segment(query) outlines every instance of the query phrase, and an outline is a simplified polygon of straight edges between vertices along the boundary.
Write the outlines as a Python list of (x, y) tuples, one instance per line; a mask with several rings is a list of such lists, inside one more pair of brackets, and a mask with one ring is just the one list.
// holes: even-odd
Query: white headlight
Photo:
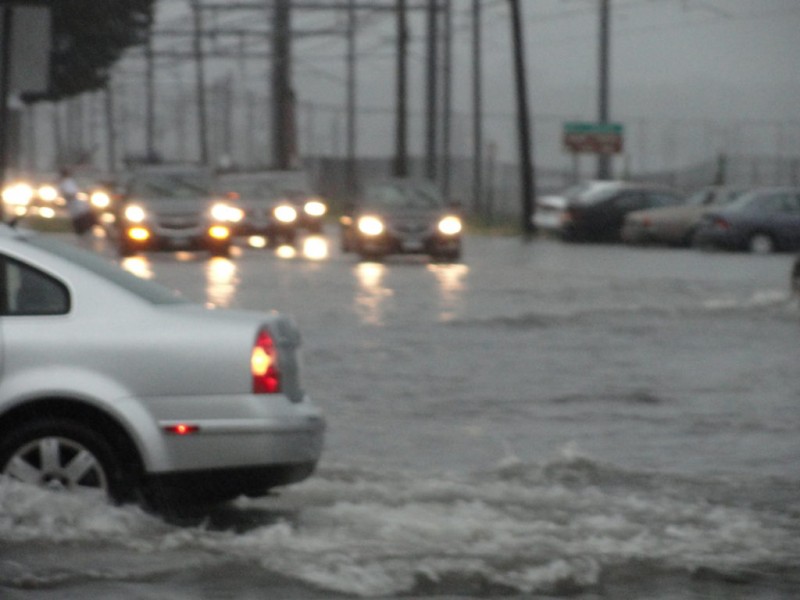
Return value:
[(462, 222), (458, 217), (452, 216), (446, 216), (439, 221), (438, 228), (441, 233), (445, 235), (458, 235), (462, 230)]
[(39, 187), (38, 192), (39, 197), (44, 201), (49, 202), (55, 201), (58, 197), (58, 190), (54, 186), (50, 185), (43, 185)]
[(9, 204), (23, 206), (27, 206), (32, 198), (33, 194), (33, 190), (31, 186), (25, 183), (18, 183), (8, 187), (3, 190), (2, 195), (3, 200)]
[(287, 205), (281, 205), (276, 207), (274, 211), (275, 218), (279, 221), (285, 223), (290, 223), (294, 222), (297, 218), (297, 212), (295, 208), (291, 206)]
[(318, 200), (311, 200), (305, 203), (304, 208), (305, 213), (313, 217), (320, 217), (327, 213), (327, 208), (325, 204)]
[(93, 192), (90, 197), (90, 201), (92, 205), (98, 208), (103, 209), (108, 208), (111, 202), (110, 197), (106, 192), (97, 190)]
[(378, 217), (372, 216), (363, 216), (358, 221), (358, 230), (362, 233), (369, 236), (377, 236), (382, 234), (385, 229), (383, 222)]
[(244, 215), (243, 210), (221, 202), (213, 205), (211, 209), (211, 214), (212, 218), (218, 221), (237, 222), (241, 221)]
[(125, 208), (124, 215), (127, 220), (134, 223), (140, 223), (145, 220), (146, 214), (144, 210), (141, 206), (135, 205), (130, 205)]

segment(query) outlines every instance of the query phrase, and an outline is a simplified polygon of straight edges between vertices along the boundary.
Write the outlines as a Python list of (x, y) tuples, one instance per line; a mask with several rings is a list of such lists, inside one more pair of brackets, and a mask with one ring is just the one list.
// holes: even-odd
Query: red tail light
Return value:
[(278, 367), (278, 353), (272, 338), (267, 330), (261, 330), (257, 337), (251, 353), (251, 369), (253, 385), (253, 393), (260, 394), (276, 393), (280, 392), (280, 373)]
[(725, 219), (720, 217), (716, 217), (713, 222), (713, 226), (718, 229), (726, 230), (730, 229), (730, 223)]

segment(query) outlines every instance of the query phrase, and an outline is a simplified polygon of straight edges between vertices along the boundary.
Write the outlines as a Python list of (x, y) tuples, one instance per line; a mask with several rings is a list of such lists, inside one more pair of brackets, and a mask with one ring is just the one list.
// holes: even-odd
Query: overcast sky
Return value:
[[(749, 120), (792, 124), (778, 144), (791, 150), (791, 139), (800, 136), (800, 0), (611, 0), (611, 119), (620, 121), (675, 118)], [(597, 116), (598, 40), (598, 0), (522, 0), (531, 110), (535, 115), (593, 120)], [(395, 101), (395, 18), (391, 12), (359, 11), (358, 104), (387, 111), (383, 116), (360, 115), (362, 125), (378, 119), (390, 120)], [(345, 104), (345, 45), (343, 36), (301, 37), (294, 41), (294, 85), (299, 102), (342, 108)], [(514, 101), (508, 0), (483, 0), (483, 83), (485, 112), (506, 114), (513, 127)], [(454, 106), (466, 121), (471, 109), (471, 0), (454, 0)], [(413, 10), (409, 15), (410, 32), (409, 105), (418, 136), (425, 96), (425, 12)], [(295, 30), (343, 26), (345, 15), (334, 11), (306, 11), (299, 8), (292, 13)], [(160, 0), (157, 28), (190, 28), (186, 0)], [(215, 26), (269, 28), (266, 9), (263, 13), (233, 11), (215, 16)], [(269, 62), (249, 61), (250, 84), (267, 91)], [(234, 62), (211, 61), (211, 75), (236, 69)], [(192, 64), (185, 60), (182, 77), (191, 80)], [(389, 138), (391, 130), (386, 123), (380, 136)], [(393, 0), (378, 0), (376, 4), (394, 6)], [(161, 40), (159, 44), (178, 44), (178, 40)], [(420, 2), (409, 0), (410, 7)]]

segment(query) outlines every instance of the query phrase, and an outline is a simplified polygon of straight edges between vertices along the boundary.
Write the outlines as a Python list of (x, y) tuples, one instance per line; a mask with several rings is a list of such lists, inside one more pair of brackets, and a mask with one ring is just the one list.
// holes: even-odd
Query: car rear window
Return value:
[(176, 291), (149, 280), (143, 279), (124, 270), (114, 263), (96, 254), (69, 244), (64, 243), (44, 235), (31, 237), (27, 240), (30, 244), (74, 263), (139, 297), (153, 304), (177, 304), (189, 302)]

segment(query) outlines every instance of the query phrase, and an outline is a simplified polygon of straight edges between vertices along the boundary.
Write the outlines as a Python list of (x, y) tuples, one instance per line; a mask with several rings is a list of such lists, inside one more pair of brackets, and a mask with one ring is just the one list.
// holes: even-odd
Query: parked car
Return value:
[(792, 291), (796, 296), (800, 297), (800, 255), (795, 260), (791, 271), (790, 278), (790, 286)]
[(125, 195), (118, 205), (116, 218), (118, 237), (117, 244), (120, 255), (127, 256), (139, 251), (162, 250), (208, 250), (212, 255), (227, 256), (230, 252), (232, 228), (242, 217), (241, 211), (219, 198), (216, 193), (214, 174), (203, 167), (166, 165), (141, 167), (134, 170), (126, 186)]
[[(563, 208), (558, 209), (557, 216), (551, 220), (550, 230), (563, 239), (569, 241), (619, 241), (624, 218), (628, 213), (643, 209), (678, 205), (684, 202), (683, 197), (676, 191), (664, 186), (654, 184), (613, 181), (593, 182), (570, 189), (564, 195), (565, 200)], [(541, 222), (545, 215), (533, 216)]]
[(312, 473), (322, 452), (325, 420), (303, 389), (299, 368), (300, 336), (293, 320), (281, 314), (213, 309), (189, 303), (170, 290), (130, 274), (98, 255), (48, 237), (0, 225), (0, 476), (56, 490), (85, 490), (104, 493), (114, 502), (139, 501), (154, 508), (215, 503), (245, 494), (259, 495), (274, 487), (301, 481)]
[(300, 210), (293, 200), (288, 197), (277, 184), (279, 180), (273, 172), (224, 174), (219, 177), (219, 187), (242, 212), (243, 218), (234, 226), (234, 235), (242, 237), (258, 236), (266, 238), (266, 245), (271, 248), (284, 244), (294, 244), (301, 223)]
[(594, 193), (604, 189), (612, 189), (622, 182), (616, 181), (590, 180), (569, 187), (559, 193), (543, 195), (536, 198), (533, 222), (538, 232), (549, 233), (560, 235), (562, 224), (568, 204), (579, 200), (582, 196)]
[(378, 260), (389, 254), (427, 254), (435, 260), (455, 261), (460, 259), (462, 252), (462, 221), (456, 206), (448, 206), (439, 190), (430, 182), (404, 178), (398, 178), (374, 182), (367, 185), (354, 206), (341, 220), (341, 247), (344, 252), (354, 251), (364, 259)]
[(716, 247), (734, 250), (746, 250), (756, 253), (769, 253), (777, 251), (792, 251), (800, 248), (800, 188), (786, 187), (777, 187), (754, 190), (744, 194), (726, 206), (703, 215), (693, 240), (694, 246), (705, 247)]
[(621, 233), (622, 241), (633, 244), (664, 244), (676, 246), (690, 246), (696, 229), (703, 215), (708, 211), (732, 202), (746, 190), (742, 188), (723, 186), (709, 186), (701, 189), (690, 195), (683, 205), (671, 206), (635, 211), (626, 215)]

